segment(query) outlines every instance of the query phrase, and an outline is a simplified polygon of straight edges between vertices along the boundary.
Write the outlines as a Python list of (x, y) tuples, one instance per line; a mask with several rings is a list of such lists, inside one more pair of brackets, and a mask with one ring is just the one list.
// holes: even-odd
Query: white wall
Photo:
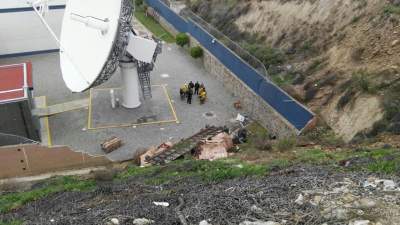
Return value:
[[(30, 54), (35, 52), (58, 49), (57, 44), (40, 20), (34, 11), (18, 11), (18, 8), (22, 8), (29, 7), (25, 0), (0, 0), (0, 56), (16, 54)], [(46, 15), (46, 19), (57, 35), (60, 35), (61, 25), (64, 12), (64, 9), (53, 9)], [(51, 1), (52, 5), (63, 5), (65, 0)], [(8, 11), (8, 9), (13, 9), (14, 11)]]

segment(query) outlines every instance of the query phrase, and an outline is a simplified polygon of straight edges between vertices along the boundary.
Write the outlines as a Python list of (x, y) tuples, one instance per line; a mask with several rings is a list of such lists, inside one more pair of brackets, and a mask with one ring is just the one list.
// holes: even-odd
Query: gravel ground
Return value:
[[(327, 204), (316, 205), (306, 202), (302, 204), (296, 204), (295, 201), (299, 194), (312, 191), (325, 190), (324, 198), (331, 200), (332, 196), (338, 198), (349, 191), (337, 192), (331, 195), (325, 193), (345, 183), (341, 181), (351, 181), (352, 187), (346, 186), (347, 190), (356, 193), (363, 192), (371, 194), (371, 190), (365, 191), (361, 185), (369, 176), (368, 174), (354, 173), (343, 173), (320, 167), (294, 167), (290, 169), (260, 178), (245, 178), (229, 180), (218, 183), (206, 184), (198, 180), (190, 179), (179, 180), (163, 186), (151, 186), (145, 185), (137, 178), (120, 182), (106, 183), (101, 183), (95, 191), (89, 192), (64, 192), (53, 195), (45, 199), (34, 202), (19, 209), (10, 214), (0, 215), (0, 220), (14, 218), (23, 219), (28, 224), (44, 225), (49, 224), (107, 224), (113, 218), (119, 219), (120, 224), (131, 224), (135, 218), (145, 218), (154, 220), (156, 224), (181, 224), (178, 214), (183, 215), (188, 224), (198, 224), (203, 220), (207, 220), (212, 224), (238, 224), (246, 220), (251, 221), (274, 221), (289, 225), (302, 224), (312, 225), (316, 224), (320, 225), (326, 222), (330, 225), (335, 224), (349, 224), (350, 217), (344, 218), (328, 217), (321, 214)], [(154, 202), (169, 202), (169, 207), (155, 206)], [(374, 195), (378, 198), (380, 194), (374, 191)], [(400, 199), (398, 193), (394, 197), (398, 200)], [(398, 182), (398, 177), (391, 178)]]

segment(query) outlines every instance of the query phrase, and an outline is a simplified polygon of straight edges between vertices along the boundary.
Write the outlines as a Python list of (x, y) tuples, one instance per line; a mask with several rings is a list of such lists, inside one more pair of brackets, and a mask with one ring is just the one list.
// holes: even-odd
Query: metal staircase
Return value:
[(154, 39), (157, 43), (157, 47), (153, 57), (153, 62), (151, 63), (147, 63), (139, 61), (136, 60), (136, 63), (139, 80), (141, 87), (143, 95), (143, 98), (146, 99), (152, 98), (152, 94), (151, 81), (150, 73), (154, 68), (154, 62), (156, 61), (158, 54), (160, 54), (162, 50), (162, 46), (161, 41)]
[[(143, 95), (143, 98), (146, 99), (152, 98), (151, 82), (150, 73), (150, 71), (154, 68), (153, 63), (150, 64), (142, 62), (138, 62), (137, 64), (137, 68), (139, 80), (141, 87)], [(153, 67), (151, 68), (148, 67)]]

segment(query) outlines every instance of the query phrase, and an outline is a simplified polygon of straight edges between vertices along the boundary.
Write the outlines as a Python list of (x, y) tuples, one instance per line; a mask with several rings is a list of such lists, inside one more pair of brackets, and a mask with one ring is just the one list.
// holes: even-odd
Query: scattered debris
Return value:
[(243, 122), (245, 122), (246, 118), (246, 117), (238, 113), (237, 118), (236, 116), (236, 121)]
[(299, 205), (303, 205), (304, 203), (304, 196), (301, 194), (299, 194), (299, 195), (295, 201), (295, 203)]
[(219, 134), (212, 138), (208, 140), (203, 140), (196, 149), (195, 154), (196, 158), (202, 160), (210, 160), (210, 161), (214, 160), (228, 157), (228, 149), (232, 148), (233, 147), (233, 143), (232, 138), (229, 134), (225, 133), (219, 133)]
[(110, 153), (114, 151), (122, 146), (122, 141), (121, 139), (114, 136), (114, 137), (111, 138), (103, 142), (101, 145), (102, 150), (107, 153)]
[(159, 206), (165, 207), (169, 207), (169, 203), (167, 202), (153, 202), (154, 205)]
[(120, 223), (118, 219), (117, 218), (113, 218), (110, 220), (113, 225), (119, 225)]
[(143, 154), (140, 157), (140, 166), (145, 166), (152, 165), (146, 161), (146, 160), (162, 153), (170, 149), (173, 145), (171, 142), (166, 142), (164, 143), (163, 143), (159, 146), (156, 148), (151, 148)]
[(133, 220), (133, 225), (149, 225), (155, 223), (155, 221), (149, 219), (143, 218), (138, 218)]
[(204, 220), (200, 222), (199, 225), (213, 225), (208, 222), (208, 221)]
[(241, 130), (240, 128), (235, 136), (234, 135), (233, 142), (235, 144), (242, 144), (247, 142), (248, 133), (247, 129), (243, 128), (241, 128)]
[(400, 191), (400, 187), (397, 187), (397, 185), (393, 180), (379, 179), (373, 177), (369, 177), (363, 184), (364, 189), (365, 188), (369, 188), (378, 189), (385, 191)]
[(356, 221), (352, 221), (348, 224), (351, 225), (371, 225), (370, 221), (368, 220), (354, 220)]
[(176, 159), (183, 155), (188, 153), (197, 146), (200, 141), (206, 140), (215, 136), (223, 131), (223, 127), (210, 126), (202, 130), (191, 137), (187, 139), (185, 139), (164, 151), (159, 152), (151, 156), (145, 158), (145, 161), (150, 164), (157, 165), (167, 163)]
[(241, 101), (239, 100), (235, 102), (234, 101), (234, 105), (233, 103), (235, 109), (239, 110), (242, 109)]

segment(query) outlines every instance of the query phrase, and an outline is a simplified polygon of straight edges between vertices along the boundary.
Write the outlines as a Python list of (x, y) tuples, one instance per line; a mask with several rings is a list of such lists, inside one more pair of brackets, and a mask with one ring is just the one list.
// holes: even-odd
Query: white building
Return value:
[[(0, 58), (5, 57), (19, 56), (37, 54), (58, 51), (58, 46), (47, 30), (26, 0), (0, 0)], [(46, 19), (57, 35), (60, 35), (61, 26), (66, 0), (52, 0), (54, 1), (49, 1), (50, 5), (49, 13), (46, 15)]]

